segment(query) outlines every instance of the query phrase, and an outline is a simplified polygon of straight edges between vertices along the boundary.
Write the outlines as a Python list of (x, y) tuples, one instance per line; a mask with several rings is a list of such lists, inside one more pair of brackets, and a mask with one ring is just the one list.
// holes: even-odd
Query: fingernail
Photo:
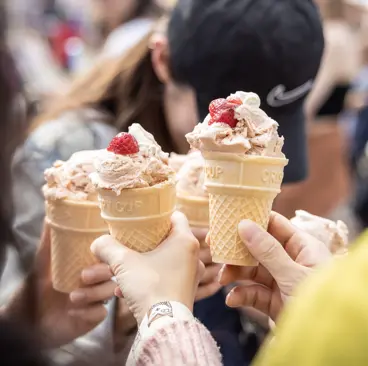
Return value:
[(225, 302), (228, 307), (232, 307), (231, 301), (232, 303), (232, 297), (233, 291), (230, 291), (226, 297)]
[(224, 267), (223, 265), (218, 274), (218, 282), (221, 283), (221, 280), (225, 269), (225, 265)]
[(83, 301), (86, 297), (85, 293), (80, 291), (73, 291), (70, 295), (70, 301), (74, 303)]
[(226, 305), (230, 307), (238, 307), (239, 304), (235, 301), (234, 300), (234, 296), (238, 291), (237, 292), (238, 287), (235, 287), (229, 292), (226, 298)]
[(81, 277), (84, 282), (87, 281), (87, 282), (93, 280), (93, 279), (95, 275), (95, 271), (91, 269), (86, 269), (82, 271), (81, 276)]
[(206, 236), (205, 240), (205, 244), (208, 246), (210, 246), (210, 234), (209, 232)]
[(258, 225), (253, 222), (249, 220), (244, 220), (239, 223), (238, 227), (238, 231), (240, 236), (242, 240), (247, 242), (247, 245), (250, 246), (253, 244), (253, 240), (254, 236), (259, 230)]

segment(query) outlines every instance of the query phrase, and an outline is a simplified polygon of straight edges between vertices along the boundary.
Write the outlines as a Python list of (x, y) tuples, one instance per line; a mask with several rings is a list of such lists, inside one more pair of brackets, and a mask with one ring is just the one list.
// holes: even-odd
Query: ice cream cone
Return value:
[(134, 250), (140, 252), (146, 252), (155, 249), (167, 236), (171, 229), (171, 216), (175, 208), (175, 187), (174, 183), (167, 182), (146, 188), (128, 189), (122, 190), (118, 197), (112, 190), (102, 189), (98, 189), (102, 217), (107, 223), (109, 227), (111, 235), (121, 243)]
[(206, 197), (198, 197), (181, 195), (177, 194), (177, 210), (185, 214), (188, 220), (191, 227), (209, 228), (209, 199)]
[(252, 220), (264, 228), (267, 229), (273, 202), (279, 192), (283, 177), (284, 166), (287, 165), (288, 160), (284, 158), (276, 158), (263, 156), (241, 155), (217, 152), (202, 152), (206, 161), (205, 174), (205, 185), (209, 194), (211, 251), (213, 262), (244, 266), (254, 266), (258, 265), (257, 261), (251, 256), (245, 245), (241, 240), (238, 234), (238, 225), (241, 220), (246, 219)]
[(81, 285), (80, 280), (82, 270), (98, 262), (90, 250), (90, 246), (95, 239), (104, 234), (108, 233), (108, 229), (106, 223), (102, 220), (97, 202), (85, 201), (59, 200), (46, 200), (46, 213), (48, 222), (51, 228), (51, 248), (52, 280), (54, 289), (60, 292), (69, 293), (76, 289)]

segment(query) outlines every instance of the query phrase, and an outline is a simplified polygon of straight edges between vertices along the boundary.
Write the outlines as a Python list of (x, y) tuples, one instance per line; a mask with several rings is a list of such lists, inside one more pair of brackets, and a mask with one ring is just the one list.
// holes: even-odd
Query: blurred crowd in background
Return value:
[[(343, 217), (349, 224), (353, 237), (368, 224), (368, 196), (365, 173), (366, 156), (365, 145), (368, 132), (366, 127), (368, 79), (368, 3), (362, 0), (336, 1), (320, 0), (324, 22), (326, 46), (324, 58), (314, 90), (308, 99), (305, 108), (308, 119), (308, 139), (310, 159), (310, 175), (306, 182), (285, 188), (276, 205), (277, 210), (288, 217), (292, 217), (296, 209), (303, 209), (325, 217)], [(17, 66), (26, 96), (30, 122), (48, 108), (48, 104), (67, 93), (73, 85), (97, 65), (101, 65), (100, 82), (110, 77), (106, 65), (113, 59), (118, 60), (155, 29), (164, 15), (168, 15), (175, 1), (115, 0), (6, 0), (9, 19), (9, 44)]]
[[(158, 36), (165, 32), (167, 20), (176, 0), (5, 0), (8, 17), (8, 43), (17, 68), (23, 92), (20, 102), (26, 112), (26, 121), (33, 137), (16, 153), (13, 166), (15, 197), (13, 224), (17, 244), (9, 252), (7, 265), (2, 280), (0, 299), (3, 304), (22, 278), (22, 269), (27, 268), (33, 257), (40, 235), (43, 213), (43, 198), (40, 191), (43, 181), (42, 170), (52, 163), (54, 156), (69, 158), (76, 140), (79, 148), (103, 148), (116, 132), (115, 127), (123, 129), (136, 118), (144, 126), (145, 109), (149, 109), (148, 116), (159, 116), (162, 111), (152, 112), (156, 105), (156, 96), (161, 92), (156, 79), (147, 69), (147, 61), (151, 66), (150, 51), (153, 33)], [(275, 210), (291, 219), (298, 208), (323, 217), (343, 220), (348, 224), (352, 243), (368, 226), (368, 1), (316, 0), (321, 10), (325, 39), (325, 51), (315, 84), (305, 103), (309, 164), (309, 176), (304, 182), (287, 184), (275, 202)], [(46, 127), (41, 131), (36, 128), (48, 121), (59, 120), (70, 124), (74, 140), (55, 151), (48, 147), (50, 132)], [(180, 131), (180, 115), (174, 115), (177, 125), (172, 140), (159, 123), (152, 123), (156, 138), (165, 151), (184, 153), (187, 147), (179, 137), (176, 142), (175, 133), (183, 135), (187, 130)], [(260, 341), (258, 324), (250, 322), (247, 342), (256, 350)], [(110, 119), (101, 109), (111, 111), (120, 119), (115, 125), (107, 123), (105, 131), (92, 122)], [(26, 157), (38, 155), (48, 155), (43, 164), (36, 167)], [(129, 94), (143, 79), (145, 87), (134, 101)], [(61, 136), (63, 132), (57, 122), (50, 125), (51, 135)], [(87, 132), (81, 125), (86, 118), (91, 122)], [(195, 123), (199, 120), (198, 116), (189, 116), (185, 111), (184, 116)], [(191, 96), (179, 95), (176, 100), (190, 101)], [(78, 114), (64, 116), (68, 110), (78, 110)], [(160, 64), (153, 59), (157, 75)], [(175, 90), (171, 90), (171, 97), (176, 98)], [(27, 192), (27, 198), (22, 197), (22, 192)], [(253, 339), (249, 334), (258, 335)], [(166, 111), (170, 117), (170, 107)]]
[[(170, 5), (170, 1), (144, 1), (138, 2), (130, 1), (124, 2), (112, 0), (106, 1), (81, 0), (77, 1), (59, 0), (34, 0), (28, 1), (20, 0), (10, 1), (5, 2), (7, 6), (9, 17), (9, 40), (27, 91), (31, 100), (37, 102), (44, 101), (64, 91), (72, 77), (92, 66), (101, 55), (116, 56), (133, 46), (142, 37), (150, 31), (153, 24)], [(120, 47), (116, 50), (113, 43), (121, 34)]]

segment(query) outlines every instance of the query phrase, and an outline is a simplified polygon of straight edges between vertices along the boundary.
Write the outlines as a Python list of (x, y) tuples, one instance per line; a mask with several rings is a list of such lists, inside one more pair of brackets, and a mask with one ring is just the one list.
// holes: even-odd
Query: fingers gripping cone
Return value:
[(99, 198), (102, 218), (106, 221), (109, 227), (111, 235), (120, 242), (131, 249), (140, 252), (147, 252), (156, 248), (168, 235), (171, 229), (171, 216), (175, 208), (175, 184), (167, 182), (165, 183), (146, 188), (130, 189), (123, 190), (118, 197), (113, 191), (104, 189), (99, 189)]
[(283, 171), (288, 159), (256, 156), (244, 156), (233, 154), (217, 152), (202, 152), (206, 162), (205, 171), (206, 175), (205, 184), (209, 194), (211, 251), (213, 262), (244, 266), (254, 266), (258, 265), (257, 261), (253, 258), (238, 235), (238, 225), (241, 220), (248, 219), (267, 229), (273, 202), (279, 192), (283, 178)]
[(81, 286), (81, 272), (86, 268), (98, 262), (90, 250), (91, 243), (100, 236), (109, 232), (107, 226), (100, 216), (100, 211), (97, 203), (85, 201), (81, 202), (66, 200), (46, 201), (46, 213), (51, 231), (51, 248), (52, 280), (54, 289), (60, 292), (69, 293)]

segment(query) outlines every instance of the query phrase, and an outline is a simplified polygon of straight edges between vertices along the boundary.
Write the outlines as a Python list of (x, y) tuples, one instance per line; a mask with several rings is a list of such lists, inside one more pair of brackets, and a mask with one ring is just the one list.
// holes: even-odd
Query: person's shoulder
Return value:
[(354, 307), (359, 303), (364, 303), (368, 308), (368, 295), (365, 290), (368, 286), (368, 274), (367, 270), (368, 256), (368, 237), (366, 233), (361, 239), (365, 245), (356, 245), (349, 250), (349, 254), (334, 259), (332, 263), (323, 268), (307, 281), (300, 290), (299, 295), (304, 297), (306, 301), (306, 294), (310, 294), (311, 307), (315, 307), (315, 301), (319, 299), (321, 301), (329, 299), (325, 307), (326, 312), (332, 311), (327, 304), (330, 302), (339, 302), (340, 310), (343, 308), (348, 309)]
[(368, 363), (354, 362), (362, 359), (364, 354), (364, 362), (368, 362), (365, 340), (368, 333), (368, 296), (367, 292), (368, 284), (368, 245), (361, 245), (347, 255), (335, 259), (329, 264), (313, 273), (296, 291), (278, 320), (275, 332), (275, 337), (259, 356), (255, 366), (294, 365), (304, 366), (311, 365), (364, 365)]
[(34, 130), (27, 138), (22, 148), (23, 152), (28, 156), (32, 155), (35, 159), (38, 155), (45, 156), (54, 156), (58, 159), (68, 159), (74, 152), (82, 150), (92, 150), (105, 148), (112, 137), (116, 135), (117, 131), (114, 127), (108, 124), (111, 117), (104, 113), (97, 110), (89, 109), (78, 110), (65, 112), (60, 117), (43, 123)]

